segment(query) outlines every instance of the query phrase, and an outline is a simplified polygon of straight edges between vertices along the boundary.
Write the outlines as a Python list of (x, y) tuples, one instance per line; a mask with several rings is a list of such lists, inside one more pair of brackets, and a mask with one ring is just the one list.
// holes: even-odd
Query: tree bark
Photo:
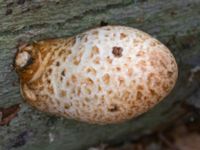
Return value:
[[(170, 0), (106, 0), (53, 0), (49, 1), (43, 0), (12, 0), (4, 1), (0, 0), (0, 106), (3, 110), (16, 104), (21, 104), (17, 116), (13, 115), (11, 122), (7, 125), (0, 126), (0, 150), (18, 149), (23, 150), (49, 150), (62, 149), (73, 150), (86, 149), (91, 146), (102, 143), (114, 143), (121, 142), (125, 140), (135, 138), (144, 134), (150, 133), (160, 128), (164, 128), (175, 120), (183, 116), (187, 110), (183, 106), (188, 105), (192, 105), (193, 107), (200, 108), (200, 101), (199, 103), (200, 93), (199, 87), (200, 66), (200, 0), (178, 0), (174, 1)], [(24, 103), (20, 95), (18, 79), (12, 65), (16, 50), (17, 45), (22, 42), (36, 41), (41, 39), (71, 36), (91, 28), (99, 26), (102, 23), (124, 25), (141, 29), (157, 38), (171, 49), (176, 58), (179, 68), (179, 77), (176, 86), (170, 95), (162, 102), (150, 111), (136, 118), (124, 123), (113, 125), (92, 125), (62, 118), (53, 117), (33, 109)], [(16, 113), (16, 111), (11, 111), (11, 113)]]

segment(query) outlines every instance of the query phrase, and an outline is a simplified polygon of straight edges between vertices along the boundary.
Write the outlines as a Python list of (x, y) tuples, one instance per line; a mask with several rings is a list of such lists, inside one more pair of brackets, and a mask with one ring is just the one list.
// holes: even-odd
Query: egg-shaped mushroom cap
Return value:
[[(90, 123), (106, 124), (111, 123), (116, 123), (131, 119), (147, 111), (169, 94), (173, 88), (177, 79), (178, 73), (177, 65), (174, 57), (168, 48), (160, 42), (146, 33), (133, 28), (121, 26), (107, 26), (93, 29), (92, 29), (73, 37), (39, 41), (35, 43), (21, 47), (16, 56), (16, 69), (20, 77), (21, 89), (21, 93), (27, 102), (39, 110), (53, 114), (58, 116), (62, 116)], [(30, 57), (31, 56), (31, 61), (26, 65), (25, 61)]]

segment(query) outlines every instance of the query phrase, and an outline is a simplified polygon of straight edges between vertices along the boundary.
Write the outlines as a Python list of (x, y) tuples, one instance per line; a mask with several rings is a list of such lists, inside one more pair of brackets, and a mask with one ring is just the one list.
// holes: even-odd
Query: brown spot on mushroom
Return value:
[(141, 85), (138, 85), (137, 88), (137, 90), (143, 90), (145, 88)]
[(87, 36), (86, 38), (85, 36), (84, 42), (87, 42), (88, 40)]
[(96, 30), (91, 33), (94, 35), (98, 35), (98, 30), (97, 32)]
[(154, 89), (150, 89), (150, 92), (152, 96), (157, 96), (157, 94)]
[(59, 61), (57, 62), (56, 63), (57, 68), (59, 65), (60, 67), (60, 62)]
[(48, 87), (47, 90), (48, 88), (49, 93), (54, 94), (54, 91), (52, 87)]
[[(60, 106), (60, 104), (61, 104), (59, 100), (56, 101), (58, 106)], [(45, 99), (46, 99), (46, 98), (45, 97)]]
[(142, 95), (141, 91), (138, 91), (136, 97), (137, 100), (141, 100), (142, 96)]
[(58, 53), (58, 56), (60, 56), (64, 54), (65, 54), (65, 50), (64, 49), (62, 50)]
[(99, 49), (96, 45), (92, 47), (92, 51), (91, 52), (90, 57), (91, 59), (94, 55), (99, 54)]
[(48, 70), (49, 74), (53, 73), (52, 72), (52, 69), (50, 67)]
[(116, 67), (117, 72), (118, 71), (121, 71), (121, 68), (120, 67)]
[(87, 73), (93, 73), (91, 74), (96, 75), (96, 70), (94, 68), (90, 67), (86, 69)]
[(136, 55), (136, 56), (141, 57), (139, 56), (144, 56), (145, 52), (140, 50)]
[(85, 96), (85, 101), (88, 102), (90, 101), (90, 98), (86, 97)]
[(77, 81), (77, 77), (74, 75), (73, 76), (72, 74), (71, 79), (75, 84)]
[(62, 76), (65, 76), (65, 70), (66, 72), (65, 68), (61, 73)]
[(155, 103), (153, 101), (147, 100), (146, 99), (146, 103), (148, 107), (147, 108), (153, 105)]
[(111, 104), (108, 109), (109, 112), (115, 112), (119, 110), (119, 109), (118, 105), (114, 104)]
[(122, 55), (123, 49), (120, 47), (115, 46), (115, 47), (112, 48), (112, 54), (116, 57), (121, 57)]
[(69, 87), (70, 86), (70, 82), (67, 80), (66, 82), (66, 86)]
[(94, 60), (95, 65), (96, 64), (100, 64), (100, 58), (98, 57), (97, 56)]
[(92, 79), (88, 77), (88, 78), (85, 79), (85, 83), (88, 85), (92, 85), (94, 83)]
[(110, 65), (112, 62), (112, 60), (109, 55), (108, 57), (107, 55), (106, 60)]
[(75, 65), (79, 65), (79, 64), (81, 60), (79, 58), (75, 57), (73, 59), (73, 64)]
[(120, 33), (120, 38), (121, 40), (127, 37), (127, 35), (123, 33)]
[(71, 108), (70, 107), (70, 105), (68, 104), (64, 104), (64, 108), (67, 109)]
[(90, 94), (89, 95), (91, 94), (91, 89), (90, 89), (86, 87), (85, 90), (86, 94)]
[(155, 76), (154, 73), (149, 73), (148, 78), (147, 76), (147, 81), (148, 83), (146, 84), (150, 85), (150, 83), (151, 83), (154, 76)]
[(47, 82), (47, 84), (51, 84), (51, 80), (48, 79)]
[(118, 79), (119, 83), (120, 86), (125, 83), (124, 79), (125, 80), (123, 77), (119, 77)]
[(103, 79), (103, 80), (105, 84), (109, 84), (110, 79), (110, 75), (109, 74), (105, 74), (102, 79)]
[(128, 99), (130, 95), (130, 92), (129, 91), (125, 91), (123, 95), (123, 99), (125, 100), (129, 100)]
[(112, 94), (113, 91), (111, 90), (109, 90), (107, 91), (108, 95)]
[(131, 68), (129, 68), (127, 73), (129, 77), (131, 77), (133, 73), (133, 69)]
[(138, 66), (141, 67), (145, 67), (146, 65), (146, 61), (145, 60), (141, 60), (138, 62)]
[(98, 87), (98, 91), (101, 91), (102, 89), (100, 85)]
[(160, 78), (159, 80), (158, 78), (155, 82), (156, 87), (157, 86), (160, 86), (161, 84)]
[(159, 61), (162, 66), (166, 69), (167, 69), (167, 67), (165, 63), (161, 60)]
[(169, 78), (171, 78), (173, 74), (173, 72), (172, 71), (168, 71), (167, 74)]
[(81, 88), (79, 86), (77, 90), (77, 95), (80, 96), (81, 92)]
[(44, 90), (44, 86), (42, 86), (39, 88), (39, 92), (40, 91)]
[(168, 92), (169, 88), (169, 85), (165, 83), (162, 85), (163, 90), (167, 92)]
[(76, 38), (74, 37), (73, 36), (70, 40), (71, 48), (76, 42)]
[(66, 95), (66, 91), (65, 90), (61, 90), (60, 95), (61, 97), (65, 97)]
[(72, 53), (71, 50), (67, 50), (66, 53), (67, 56), (71, 54)]
[(73, 88), (71, 93), (75, 94), (76, 92), (75, 88)]

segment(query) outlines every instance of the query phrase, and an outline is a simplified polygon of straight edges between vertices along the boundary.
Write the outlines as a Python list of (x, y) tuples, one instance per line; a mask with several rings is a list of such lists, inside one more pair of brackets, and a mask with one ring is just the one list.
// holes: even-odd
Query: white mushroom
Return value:
[(91, 123), (105, 124), (121, 122), (137, 116), (147, 111), (169, 94), (175, 84), (178, 73), (177, 65), (175, 59), (169, 49), (157, 40), (153, 38), (149, 35), (139, 30), (128, 27), (120, 26), (106, 26), (87, 31), (74, 37), (63, 39), (46, 40), (35, 43), (31, 46), (32, 63), (24, 67), (24, 61), (28, 58), (24, 53), (28, 49), (30, 52), (30, 46), (24, 47), (17, 53), (16, 61), (16, 69), (19, 75), (21, 84), (21, 92), (26, 101), (33, 106), (42, 111), (61, 116)]

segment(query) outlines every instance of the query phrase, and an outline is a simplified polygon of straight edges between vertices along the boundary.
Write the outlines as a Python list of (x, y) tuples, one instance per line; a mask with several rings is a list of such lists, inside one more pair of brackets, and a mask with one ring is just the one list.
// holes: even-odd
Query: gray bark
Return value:
[[(12, 0), (4, 1), (0, 0), (0, 107), (6, 108), (19, 103), (20, 109), (17, 116), (7, 125), (0, 127), (0, 150), (14, 149), (27, 150), (47, 150), (64, 149), (71, 150), (86, 149), (91, 146), (102, 143), (115, 143), (140, 136), (154, 131), (159, 127), (165, 128), (167, 125), (172, 124), (174, 120), (184, 115), (186, 111), (183, 105), (188, 104), (200, 109), (200, 104), (199, 100), (200, 96), (199, 92), (200, 60), (200, 0), (140, 0), (66, 0), (53, 0), (49, 1), (43, 0)], [(138, 28), (154, 36), (167, 45), (175, 56), (179, 66), (179, 77), (176, 86), (170, 95), (162, 102), (150, 111), (134, 119), (127, 122), (115, 125), (92, 125), (71, 120), (53, 117), (33, 109), (24, 103), (20, 95), (18, 79), (12, 65), (17, 45), (21, 42), (28, 42), (42, 39), (60, 37), (67, 37), (81, 32), (99, 25), (102, 21), (112, 24), (119, 24)]]

